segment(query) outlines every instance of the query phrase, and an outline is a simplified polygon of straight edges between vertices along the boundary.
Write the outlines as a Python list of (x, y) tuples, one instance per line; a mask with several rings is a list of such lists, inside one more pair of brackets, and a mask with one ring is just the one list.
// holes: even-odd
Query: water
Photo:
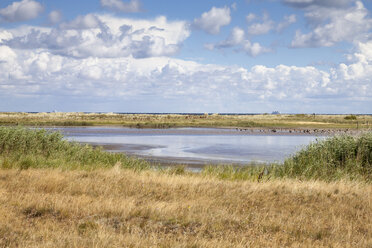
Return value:
[(103, 146), (105, 150), (112, 152), (122, 152), (131, 155), (162, 163), (185, 163), (190, 164), (223, 163), (245, 164), (254, 162), (261, 163), (282, 162), (285, 158), (317, 138), (317, 136), (295, 135), (259, 134), (249, 134), (232, 129), (198, 128), (147, 129), (137, 129), (118, 127), (68, 127), (64, 128), (55, 128), (62, 132), (68, 140)]

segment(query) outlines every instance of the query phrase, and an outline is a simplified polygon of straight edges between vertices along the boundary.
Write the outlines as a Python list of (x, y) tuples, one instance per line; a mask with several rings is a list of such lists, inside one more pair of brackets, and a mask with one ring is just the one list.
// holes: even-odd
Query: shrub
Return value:
[(347, 115), (349, 116), (345, 116), (344, 119), (347, 120), (357, 120), (357, 116), (355, 115)]

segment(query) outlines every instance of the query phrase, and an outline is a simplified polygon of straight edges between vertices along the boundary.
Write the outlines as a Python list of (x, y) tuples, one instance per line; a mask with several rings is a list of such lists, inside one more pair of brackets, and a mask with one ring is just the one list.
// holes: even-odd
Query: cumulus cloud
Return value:
[(246, 20), (248, 23), (251, 22), (257, 18), (257, 17), (254, 13), (250, 13), (246, 16)]
[(198, 18), (194, 19), (194, 24), (197, 28), (201, 29), (210, 34), (218, 34), (220, 31), (221, 27), (228, 25), (231, 21), (230, 10), (230, 8), (225, 6), (226, 7), (220, 8), (212, 7), (211, 11), (205, 12), (203, 13), (200, 18)]
[(244, 30), (238, 27), (234, 27), (231, 32), (228, 38), (225, 40), (215, 45), (217, 46), (214, 47), (219, 48), (223, 48), (235, 46), (240, 44), (244, 41), (245, 37), (245, 33)]
[(63, 29), (73, 29), (77, 30), (82, 29), (92, 29), (99, 28), (99, 27), (102, 23), (96, 15), (92, 14), (86, 14), (88, 15), (80, 16), (76, 17), (75, 19), (69, 22), (63, 23), (59, 26)]
[(296, 33), (291, 45), (294, 47), (327, 47), (335, 45), (336, 43), (344, 41), (351, 42), (358, 40), (365, 40), (372, 27), (372, 19), (368, 16), (369, 13), (361, 1), (357, 1), (351, 6), (347, 5), (351, 1), (311, 1), (307, 4), (298, 6), (304, 6), (305, 16), (312, 31), (308, 33), (303, 33), (299, 29)]
[[(329, 111), (330, 102), (334, 104), (337, 111), (353, 112), (360, 111), (353, 103), (363, 103), (363, 112), (368, 112), (372, 96), (372, 41), (356, 41), (354, 51), (346, 56), (348, 60), (328, 70), (321, 70), (313, 66), (296, 66), (280, 65), (273, 67), (257, 65), (250, 68), (199, 63), (168, 57), (176, 53), (190, 34), (188, 24), (183, 21), (170, 21), (163, 17), (147, 20), (122, 18), (111, 15), (88, 14), (52, 27), (22, 26), (10, 29), (0, 29), (0, 93), (1, 99), (0, 108), (5, 109), (10, 106), (6, 99), (20, 99), (24, 97), (49, 97), (55, 99), (62, 95), (65, 103), (73, 97), (77, 99), (92, 99), (89, 103), (116, 101), (121, 104), (124, 98), (126, 103), (145, 99), (145, 102), (164, 102), (160, 111), (168, 110), (170, 105), (176, 111), (210, 111), (226, 111), (257, 112), (278, 109), (277, 104), (287, 104), (290, 112), (302, 112), (306, 102), (310, 102), (309, 112), (320, 111), (326, 106)], [(232, 49), (256, 56), (270, 50), (257, 43), (250, 40), (247, 30), (235, 26), (228, 37), (223, 41), (210, 45), (211, 49)], [(293, 16), (284, 17), (283, 22), (293, 23)], [(322, 105), (319, 109), (313, 109), (318, 102)], [(170, 104), (169, 100), (179, 105)], [(189, 102), (190, 109), (185, 109)], [(274, 31), (280, 26), (274, 26)]]
[(266, 53), (270, 51), (270, 49), (262, 46), (259, 43), (255, 42), (253, 43), (245, 37), (245, 33), (244, 30), (238, 27), (234, 27), (231, 32), (228, 38), (218, 43), (214, 44), (206, 44), (206, 48), (210, 50), (217, 49), (221, 49), (226, 48), (235, 47), (237, 51), (242, 51), (251, 56), (255, 57), (263, 53)]
[(62, 19), (62, 13), (59, 11), (51, 11), (48, 16), (49, 22), (49, 23), (53, 25), (59, 23)]
[[(300, 111), (307, 101), (327, 103), (328, 99), (340, 99), (341, 105), (336, 100), (338, 112), (350, 110), (351, 103), (371, 101), (372, 93), (372, 42), (366, 43), (358, 43), (354, 53), (350, 55), (350, 62), (341, 64), (328, 71), (320, 70), (312, 66), (305, 67), (281, 65), (270, 67), (262, 65), (256, 65), (249, 69), (243, 67), (214, 65), (163, 57), (156, 57), (141, 59), (136, 59), (132, 57), (100, 58), (90, 57), (79, 59), (57, 55), (47, 51), (14, 49), (4, 45), (0, 45), (0, 95), (16, 97), (20, 95), (39, 96), (47, 95), (56, 97), (62, 95), (80, 97), (91, 97), (95, 99), (138, 99), (142, 97), (158, 99), (173, 99), (182, 105), (192, 101), (194, 107), (197, 100), (201, 111), (211, 104), (217, 107), (219, 103), (227, 103), (230, 109), (246, 112), (249, 110), (238, 109), (240, 105), (251, 106), (255, 101), (261, 104), (274, 104), (279, 101), (290, 104), (292, 111)], [(240, 41), (238, 30), (236, 40)], [(311, 103), (311, 111), (316, 111)]]
[(53, 28), (43, 28), (33, 27), (20, 32), (12, 31), (12, 38), (2, 42), (8, 46), (17, 49), (41, 49), (57, 55), (79, 58), (94, 57), (100, 57), (109, 58), (134, 56), (132, 57), (141, 58), (157, 56), (170, 56), (177, 53), (182, 43), (190, 34), (187, 23), (183, 21), (169, 21), (164, 17), (159, 17), (152, 20), (138, 20), (121, 18), (110, 15), (99, 15), (90, 14), (83, 16), (79, 16), (70, 22), (62, 23), (57, 27)]
[[(267, 13), (264, 13), (263, 17), (262, 18), (262, 22), (260, 22), (254, 23), (248, 26), (248, 34), (253, 35), (262, 35), (267, 33), (273, 29), (274, 27), (274, 22), (272, 21)], [(247, 19), (249, 19), (248, 17)]]
[(0, 21), (2, 20), (8, 22), (17, 22), (24, 21), (36, 18), (44, 9), (42, 5), (39, 2), (31, 0), (23, 0), (19, 2), (14, 2), (6, 7), (2, 9), (0, 9)]
[(276, 30), (279, 32), (281, 32), (286, 28), (297, 21), (296, 15), (292, 14), (293, 15), (288, 15), (284, 16), (283, 21), (282, 21), (277, 25)]
[(337, 68), (331, 70), (336, 78), (340, 78), (352, 81), (356, 81), (359, 80), (365, 84), (361, 85), (363, 90), (371, 90), (372, 80), (372, 40), (364, 43), (360, 42), (356, 43), (356, 51), (348, 56), (348, 59), (352, 62), (349, 64), (341, 63)]
[(141, 2), (138, 0), (132, 0), (128, 2), (124, 2), (120, 0), (100, 0), (101, 6), (104, 7), (117, 11), (128, 13), (133, 13), (140, 12), (141, 10)]
[(248, 40), (245, 40), (242, 45), (244, 51), (249, 55), (255, 57), (261, 54), (270, 52), (271, 50), (271, 49), (261, 46), (259, 43), (255, 42), (253, 43)]
[[(268, 13), (264, 12), (263, 16), (260, 18), (255, 15), (251, 13), (250, 14), (246, 16), (246, 21), (251, 24), (248, 25), (247, 32), (250, 36), (259, 35), (263, 35), (268, 33), (273, 30), (278, 31), (276, 32), (281, 32), (286, 28), (292, 24), (296, 22), (296, 15), (292, 14), (293, 15), (285, 15), (283, 19), (283, 20), (276, 24), (270, 17)], [(258, 22), (252, 23), (253, 21), (258, 19), (262, 19)]]

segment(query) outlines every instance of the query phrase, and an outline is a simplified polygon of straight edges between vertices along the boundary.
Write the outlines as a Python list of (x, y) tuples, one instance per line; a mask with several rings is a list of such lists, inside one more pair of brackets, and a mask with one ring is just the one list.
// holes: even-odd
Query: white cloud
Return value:
[(205, 12), (203, 13), (200, 18), (196, 18), (194, 21), (194, 25), (208, 33), (213, 34), (218, 34), (220, 31), (221, 27), (228, 25), (231, 21), (230, 10), (231, 9), (227, 7), (221, 8), (212, 7), (211, 11)]
[(246, 21), (251, 24), (249, 25), (248, 26), (247, 30), (248, 34), (252, 36), (257, 35), (263, 35), (268, 33), (273, 30), (278, 31), (276, 32), (281, 32), (286, 28), (292, 24), (296, 22), (296, 15), (292, 14), (293, 15), (285, 15), (282, 21), (276, 24), (270, 17), (268, 13), (264, 12), (260, 22), (251, 23), (254, 20), (260, 19), (255, 15), (253, 14), (252, 13), (246, 16)]
[(293, 14), (288, 16), (289, 15), (284, 16), (284, 20), (277, 25), (276, 30), (279, 32), (281, 32), (286, 28), (297, 21), (296, 15)]
[(248, 40), (245, 40), (243, 43), (243, 50), (249, 55), (255, 57), (261, 54), (266, 53), (271, 51), (271, 49), (264, 47), (262, 47), (259, 43), (255, 42), (253, 43)]
[(213, 65), (163, 57), (136, 59), (132, 57), (110, 58), (95, 58), (91, 57), (80, 59), (56, 55), (46, 51), (12, 49), (4, 45), (0, 46), (0, 93), (2, 97), (8, 96), (17, 97), (21, 95), (38, 96), (46, 95), (50, 96), (89, 97), (96, 99), (123, 99), (130, 100), (139, 99), (143, 97), (156, 99), (160, 102), (166, 99), (173, 99), (181, 105), (192, 102), (198, 101), (197, 107), (202, 110), (209, 106), (217, 106), (221, 103), (226, 103), (229, 109), (243, 110), (238, 106), (252, 106), (253, 102), (258, 102), (262, 105), (269, 106), (279, 101), (293, 111), (301, 111), (306, 102), (312, 102), (310, 109), (314, 112), (314, 104), (329, 104), (329, 99), (341, 99), (333, 101), (339, 111), (348, 111), (353, 102), (369, 102), (372, 96), (372, 53), (372, 42), (358, 43), (355, 52), (349, 57), (353, 62), (346, 64), (341, 64), (327, 72), (311, 66), (304, 67), (281, 65), (274, 67), (258, 65), (248, 69), (242, 67)]
[(245, 37), (245, 33), (244, 30), (238, 27), (234, 27), (231, 32), (229, 37), (225, 40), (215, 45), (216, 48), (223, 48), (235, 46), (240, 44), (244, 41)]
[(92, 57), (104, 57), (108, 58), (133, 56), (139, 58), (158, 56), (169, 56), (177, 53), (182, 43), (190, 34), (187, 22), (181, 21), (169, 21), (163, 16), (151, 20), (129, 19), (116, 17), (109, 15), (99, 15), (89, 14), (84, 16), (79, 16), (75, 19), (66, 23), (62, 23), (56, 28), (40, 28), (36, 27), (28, 28), (23, 27), (23, 32), (17, 32), (17, 30), (8, 30), (12, 33), (12, 38), (2, 42), (10, 47), (20, 49), (41, 49), (57, 55), (80, 58)]
[(251, 22), (257, 18), (257, 17), (254, 13), (250, 13), (246, 16), (246, 20), (248, 23)]
[[(188, 25), (185, 21), (169, 21), (164, 16), (149, 20), (122, 18), (111, 15), (89, 14), (61, 24), (56, 27), (40, 27), (23, 25), (12, 29), (0, 29), (0, 93), (1, 99), (0, 108), (6, 109), (7, 99), (18, 99), (25, 96), (37, 97), (41, 100), (45, 95), (54, 99), (62, 95), (65, 103), (72, 97), (90, 99), (92, 104), (98, 101), (124, 101), (130, 102), (143, 100), (147, 103), (153, 99), (157, 102), (165, 101), (161, 111), (165, 111), (170, 106), (177, 111), (188, 111), (182, 107), (190, 103), (192, 111), (208, 111), (208, 107), (214, 111), (230, 111), (253, 112), (266, 111), (259, 106), (271, 109), (278, 109), (275, 104), (287, 105), (291, 112), (302, 111), (308, 101), (310, 111), (316, 112), (323, 108), (329, 109), (330, 103), (334, 103), (336, 111), (359, 111), (358, 107), (353, 107), (355, 102), (367, 107), (372, 98), (372, 42), (355, 41), (355, 51), (347, 56), (348, 61), (328, 70), (320, 70), (312, 66), (305, 67), (282, 65), (272, 67), (257, 65), (250, 68), (205, 64), (168, 57), (177, 52), (184, 41), (191, 34)], [(256, 56), (271, 50), (247, 38), (247, 31), (239, 27), (234, 27), (227, 39), (215, 44), (209, 44), (209, 49), (222, 49), (229, 48), (246, 53), (251, 56)], [(288, 15), (282, 22), (293, 23), (293, 18)], [(318, 110), (314, 109), (315, 104), (323, 104)], [(178, 105), (169, 105), (169, 98)], [(351, 20), (355, 13), (350, 12)], [(274, 25), (275, 31), (280, 25)]]
[(355, 47), (357, 48), (355, 52), (349, 56), (349, 60), (353, 62), (347, 65), (344, 63), (340, 64), (337, 68), (332, 70), (336, 78), (340, 78), (352, 81), (360, 81), (359, 84), (364, 83), (361, 89), (371, 88), (372, 84), (372, 40), (365, 43), (358, 42)]
[(14, 2), (6, 7), (2, 9), (0, 9), (0, 21), (2, 20), (8, 22), (15, 22), (24, 21), (36, 18), (44, 9), (42, 5), (39, 2), (31, 0), (23, 0), (19, 2)]
[(92, 29), (99, 28), (102, 23), (96, 15), (92, 14), (86, 14), (88, 15), (80, 16), (76, 17), (75, 19), (69, 22), (65, 23), (63, 23), (60, 25), (62, 29), (78, 29), (76, 30), (83, 29)]
[(368, 12), (361, 1), (356, 1), (352, 7), (342, 8), (329, 7), (331, 3), (337, 5), (335, 1), (330, 1), (328, 5), (319, 3), (316, 5), (311, 5), (305, 8), (305, 15), (312, 30), (311, 32), (305, 34), (298, 30), (292, 42), (292, 47), (327, 47), (332, 46), (339, 42), (345, 41), (352, 42), (359, 40), (364, 40), (368, 35), (372, 27), (372, 19), (369, 17)]
[(210, 50), (212, 50), (216, 48), (219, 49), (234, 47), (235, 47), (237, 51), (242, 51), (251, 56), (255, 57), (261, 54), (266, 53), (271, 51), (269, 48), (263, 47), (258, 43), (257, 42), (253, 43), (250, 40), (246, 39), (244, 30), (238, 27), (234, 27), (231, 32), (228, 38), (225, 40), (215, 44), (206, 44), (205, 47)]
[(100, 0), (102, 6), (113, 10), (116, 11), (124, 12), (129, 13), (133, 13), (140, 12), (141, 10), (141, 2), (138, 0), (131, 0), (127, 3), (120, 0)]
[(13, 50), (6, 46), (0, 46), (0, 63), (3, 62), (7, 62), (15, 60), (17, 56), (15, 52)]
[(51, 11), (48, 16), (49, 22), (49, 23), (53, 25), (59, 23), (62, 19), (62, 13), (59, 11)]
[(263, 17), (262, 18), (262, 22), (258, 23), (254, 23), (248, 26), (248, 34), (251, 35), (262, 35), (267, 33), (273, 29), (274, 27), (274, 22), (272, 21), (267, 13), (264, 13)]
[(0, 43), (4, 41), (6, 41), (12, 39), (13, 37), (12, 33), (10, 33), (10, 32), (6, 30), (1, 30), (0, 28)]

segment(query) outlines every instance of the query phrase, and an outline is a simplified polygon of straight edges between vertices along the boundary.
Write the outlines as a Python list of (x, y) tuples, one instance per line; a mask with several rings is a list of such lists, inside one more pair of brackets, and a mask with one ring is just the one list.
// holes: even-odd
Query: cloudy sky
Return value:
[(264, 113), (276, 110), (287, 113), (372, 113), (372, 1), (340, 0), (197, 0), (182, 1), (174, 0), (23, 0), (19, 1), (1, 0), (0, 5), (0, 111), (44, 111), (163, 112)]

